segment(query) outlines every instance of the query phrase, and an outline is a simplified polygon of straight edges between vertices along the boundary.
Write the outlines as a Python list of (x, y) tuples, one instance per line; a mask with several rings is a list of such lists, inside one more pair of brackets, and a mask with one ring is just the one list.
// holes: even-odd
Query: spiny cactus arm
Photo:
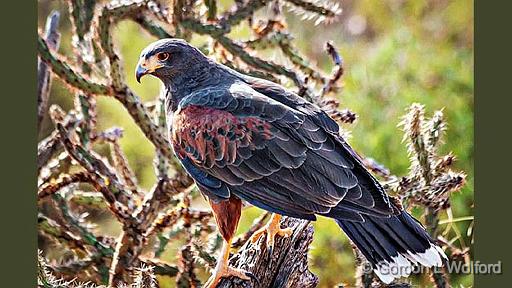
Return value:
[(466, 177), (464, 173), (451, 171), (446, 171), (446, 172), (436, 177), (432, 184), (429, 186), (424, 186), (407, 177), (403, 177), (395, 188), (396, 192), (405, 199), (410, 199), (423, 205), (434, 209), (445, 208), (449, 205), (446, 198), (442, 199), (445, 196), (450, 192), (457, 191), (464, 186)]
[[(319, 102), (321, 98), (325, 96), (330, 92), (335, 92), (336, 89), (335, 84), (339, 81), (343, 74), (343, 62), (341, 57), (334, 46), (331, 42), (326, 42), (326, 51), (332, 59), (335, 65), (333, 69), (332, 76), (329, 78), (320, 72), (318, 68), (312, 66), (294, 47), (291, 42), (292, 41), (291, 36), (287, 33), (283, 32), (281, 28), (274, 32), (268, 33), (258, 38), (244, 43), (247, 47), (263, 49), (272, 46), (278, 46), (291, 62), (301, 70), (311, 79), (319, 82), (324, 85), (321, 94), (311, 99), (315, 102)], [(348, 119), (339, 114), (336, 118), (343, 119)], [(309, 95), (302, 95), (307, 97)]]
[(173, 277), (177, 275), (179, 271), (179, 269), (175, 266), (168, 263), (166, 263), (158, 259), (142, 259), (143, 262), (154, 267), (153, 271), (156, 275), (160, 275), (164, 276)]
[(90, 147), (91, 141), (95, 138), (96, 116), (97, 111), (96, 102), (96, 98), (92, 95), (79, 92), (75, 96), (75, 109), (80, 113), (82, 120), (79, 127), (78, 133), (82, 144), (86, 147)]
[[(438, 157), (436, 149), (444, 127), (444, 122), (442, 112), (437, 110), (433, 118), (427, 121), (424, 115), (424, 106), (414, 103), (409, 109), (402, 123), (405, 133), (404, 139), (407, 141), (407, 145), (412, 163), (409, 176), (401, 180), (399, 184), (399, 193), (407, 199), (409, 198), (425, 206), (425, 222), (427, 230), (434, 238), (438, 237), (439, 210), (449, 208), (449, 192), (456, 191), (460, 189), (465, 183), (465, 174), (461, 172), (452, 172), (447, 167), (453, 163), (453, 157), (450, 155), (443, 157)], [(448, 282), (445, 268), (438, 271), (433, 271), (431, 275), (437, 287), (446, 287)]]
[(316, 0), (316, 1), (292, 0), (285, 0), (285, 2), (288, 2), (306, 11), (312, 12), (327, 17), (334, 17), (342, 12), (339, 3), (328, 1), (320, 1)]
[(444, 120), (443, 109), (435, 112), (432, 118), (428, 121), (426, 129), (427, 131), (427, 142), (429, 147), (433, 150), (431, 153), (435, 153), (438, 146), (440, 138), (441, 138), (443, 133), (446, 129), (446, 125)]
[(154, 267), (143, 262), (142, 262), (140, 266), (141, 267), (136, 268), (133, 277), (133, 282), (132, 287), (157, 288), (159, 286), (158, 285), (156, 277), (154, 273)]
[(62, 261), (57, 264), (50, 264), (51, 269), (52, 271), (61, 275), (75, 275), (75, 276), (81, 272), (85, 271), (87, 269), (96, 264), (96, 259), (86, 258), (79, 259), (75, 258), (70, 260)]
[[(412, 161), (410, 176), (402, 178), (398, 186), (399, 192), (407, 198), (412, 198), (426, 206), (438, 210), (445, 203), (447, 206), (448, 196), (448, 192), (458, 190), (464, 184), (465, 174), (461, 172), (454, 172), (449, 169), (455, 159), (452, 153), (442, 157), (437, 155), (437, 146), (445, 125), (441, 111), (437, 111), (431, 119), (427, 121), (424, 116), (424, 106), (417, 104), (413, 104), (409, 109), (401, 124), (405, 132), (405, 138)], [(416, 179), (422, 179), (422, 183), (414, 180)]]
[[(133, 93), (130, 89), (125, 89), (127, 90), (116, 92), (115, 98), (122, 103), (144, 134), (163, 155), (168, 158), (171, 162), (175, 162), (176, 160), (172, 151), (171, 145), (161, 132), (160, 128), (153, 122), (146, 108), (138, 96)], [(176, 166), (179, 170), (181, 166)]]
[(149, 33), (159, 39), (166, 38), (173, 38), (175, 37), (168, 32), (164, 29), (164, 28), (157, 24), (146, 16), (144, 15), (138, 15), (134, 17), (133, 16), (133, 20)]
[[(283, 38), (287, 38), (290, 36), (282, 32), (277, 29), (277, 31), (260, 31), (258, 30), (265, 30), (268, 28), (256, 28), (257, 37), (253, 39), (242, 42), (244, 46), (253, 50), (263, 49), (267, 49), (273, 46), (277, 46)], [(270, 26), (272, 30), (274, 29), (273, 21), (268, 21), (265, 27)], [(285, 41), (291, 40), (290, 38)]]
[(247, 64), (259, 69), (272, 73), (285, 76), (291, 79), (297, 86), (301, 87), (302, 82), (297, 74), (293, 71), (281, 65), (264, 60), (256, 56), (249, 54), (243, 47), (224, 35), (226, 31), (216, 25), (207, 24), (203, 24), (199, 21), (194, 19), (185, 19), (179, 24), (183, 27), (201, 35), (209, 35), (219, 42), (222, 46), (232, 54), (238, 57)]
[(105, 131), (94, 136), (93, 140), (99, 142), (111, 144), (110, 145), (111, 158), (113, 163), (113, 167), (120, 175), (120, 180), (122, 181), (126, 188), (130, 190), (138, 196), (139, 191), (137, 191), (137, 180), (134, 173), (131, 169), (128, 163), (128, 160), (121, 147), (119, 142), (123, 135), (123, 129), (117, 127), (113, 127)]
[[(72, 28), (73, 33), (76, 38), (72, 43), (73, 48), (75, 57), (81, 68), (81, 72), (86, 75), (90, 75), (93, 68), (90, 63), (86, 60), (88, 52), (86, 47), (88, 46), (91, 41), (88, 36), (91, 25), (92, 18), (93, 14), (86, 12), (90, 10), (86, 7), (95, 0), (86, 2), (82, 0), (68, 0), (68, 4), (70, 17)], [(91, 6), (95, 5), (93, 2)]]
[[(96, 238), (94, 235), (86, 230), (84, 230), (80, 233), (82, 237), (79, 239), (84, 239), (85, 244), (92, 245), (96, 248), (99, 254), (91, 254), (90, 257), (97, 260), (99, 266), (104, 264), (104, 260), (98, 259), (105, 257), (108, 259), (112, 259), (115, 255), (113, 254), (120, 255), (114, 251), (123, 250), (119, 246), (115, 248), (107, 246)], [(150, 265), (155, 267), (155, 273), (160, 275), (175, 276), (177, 273), (177, 268), (173, 266), (160, 261), (155, 259), (151, 260), (141, 259), (142, 262)], [(197, 211), (193, 210), (192, 213), (194, 219), (198, 221), (206, 217), (210, 217), (211, 213), (207, 211)], [(120, 257), (121, 262), (125, 260), (125, 257)], [(146, 233), (142, 239), (146, 239), (148, 237)], [(59, 202), (66, 201), (62, 198), (60, 198)], [(133, 251), (129, 249), (125, 251)], [(138, 247), (143, 247), (143, 244)], [(122, 238), (124, 241), (125, 239), (123, 236)], [(131, 264), (136, 265), (135, 262)], [(137, 251), (136, 247), (134, 251)], [(136, 261), (135, 257), (133, 261)], [(107, 277), (108, 280), (108, 274)]]
[(235, 65), (237, 64), (226, 56), (229, 56), (225, 53), (221, 53), (219, 61), (223, 63), (225, 65), (241, 73), (252, 76), (265, 79), (273, 82), (280, 83), (280, 80), (275, 76), (271, 73), (251, 66), (246, 65), (244, 65), (248, 67), (238, 67), (241, 65)]
[(205, 4), (208, 10), (207, 15), (207, 19), (208, 21), (212, 21), (216, 19), (217, 15), (217, 0), (205, 0)]
[(182, 219), (186, 216), (192, 225), (193, 222), (198, 222), (207, 221), (213, 217), (212, 212), (194, 209), (188, 209), (188, 215), (185, 215), (187, 209), (180, 208), (178, 209), (171, 209), (165, 213), (163, 213), (157, 217), (146, 231), (144, 237), (148, 238), (156, 233), (160, 233), (165, 229), (173, 228), (177, 223), (180, 219)]
[(121, 102), (131, 115), (148, 138), (165, 156), (174, 161), (174, 156), (172, 152), (170, 143), (163, 136), (159, 127), (154, 124), (139, 97), (134, 94), (126, 85), (123, 78), (122, 65), (119, 57), (112, 42), (110, 28), (118, 21), (127, 17), (141, 14), (142, 9), (153, 1), (133, 1), (131, 2), (122, 2), (117, 5), (108, 5), (104, 6), (98, 20), (98, 34), (100, 41), (101, 47), (109, 59), (110, 65), (110, 75), (115, 93), (115, 98)]
[(42, 60), (49, 64), (53, 72), (60, 78), (68, 84), (81, 90), (92, 94), (107, 95), (113, 95), (113, 90), (109, 86), (102, 84), (95, 83), (88, 79), (84, 77), (79, 73), (76, 73), (77, 69), (72, 67), (68, 63), (69, 61), (62, 60), (61, 58), (56, 56), (55, 53), (50, 50), (45, 40), (40, 36), (38, 38), (38, 53)]
[(395, 179), (391, 173), (388, 168), (387, 168), (382, 164), (378, 162), (374, 159), (369, 157), (360, 157), (363, 159), (363, 163), (365, 167), (376, 175), (380, 177), (385, 180), (394, 179)]
[(43, 184), (40, 188), (38, 192), (38, 198), (39, 200), (43, 198), (53, 194), (57, 192), (64, 187), (74, 183), (94, 183), (94, 181), (88, 172), (82, 171), (69, 174), (63, 174), (59, 175), (59, 178), (54, 181), (51, 181)]
[[(83, 171), (70, 174), (60, 174), (59, 178), (55, 180), (48, 170), (53, 168), (48, 166), (40, 176), (40, 181), (42, 184), (38, 193), (38, 198), (40, 199), (52, 194), (69, 185), (75, 183), (89, 183), (94, 185), (96, 182), (90, 173)], [(117, 141), (120, 134), (119, 129), (112, 129), (98, 134), (90, 138), (81, 136), (86, 133), (92, 133), (92, 131), (84, 131), (85, 125), (83, 125), (87, 120), (89, 116), (96, 118), (88, 113), (82, 117), (82, 121), (78, 121), (74, 113), (68, 113), (63, 121), (68, 131), (73, 130), (78, 126), (77, 133), (80, 139), (80, 144), (84, 147), (88, 147), (89, 139), (93, 141)], [(138, 191), (136, 186), (128, 186), (127, 177), (132, 174), (125, 174), (130, 172), (123, 170), (128, 168), (127, 163), (123, 162), (122, 164), (118, 163), (126, 160), (119, 146), (113, 149), (115, 168), (122, 176), (123, 184), (127, 185), (128, 190), (126, 189), (116, 196), (119, 199), (129, 203), (128, 199), (133, 195), (138, 196)], [(44, 154), (53, 154), (52, 151), (45, 151), (51, 149), (56, 150), (61, 146), (60, 135), (59, 131), (55, 131), (56, 135), (49, 139), (53, 143), (51, 147), (44, 149), (47, 144), (43, 145), (39, 150), (43, 149)], [(83, 138), (88, 138), (86, 143)], [(53, 162), (61, 162), (63, 161), (51, 161)], [(131, 194), (126, 194), (129, 190)], [(94, 119), (89, 122), (95, 122)], [(54, 110), (59, 108), (53, 107)]]
[(87, 191), (75, 190), (69, 198), (69, 202), (75, 205), (88, 208), (94, 210), (103, 210), (108, 209), (108, 207), (104, 200), (103, 196), (100, 192), (92, 191)]
[(83, 1), (79, 0), (68, 0), (68, 4), (70, 15), (71, 22), (73, 26), (75, 34), (78, 36), (78, 41), (83, 41), (83, 39), (86, 33), (86, 29), (87, 29), (91, 26), (87, 25), (87, 27), (84, 22), (83, 11), (82, 12), (83, 5)]
[(116, 91), (122, 91), (128, 89), (124, 81), (122, 65), (119, 57), (115, 50), (112, 40), (112, 34), (110, 30), (115, 23), (129, 16), (140, 14), (149, 1), (121, 1), (119, 2), (110, 2), (102, 8), (97, 20), (97, 29), (96, 34), (101, 48), (109, 60), (110, 68), (110, 74), (111, 84)]
[(128, 160), (122, 150), (118, 140), (116, 140), (111, 142), (111, 154), (114, 166), (121, 176), (121, 178), (127, 188), (133, 191), (137, 191), (137, 180), (134, 173), (130, 167), (129, 168)]
[(48, 264), (46, 263), (46, 259), (42, 256), (42, 252), (38, 250), (38, 278), (37, 276), (38, 287), (47, 288), (70, 288), (72, 283), (71, 281), (65, 281), (56, 277), (50, 272), (48, 268)]
[[(42, 140), (38, 143), (37, 160), (37, 165), (38, 173), (46, 165), (58, 151), (62, 149), (62, 147), (59, 136), (60, 135), (58, 131), (54, 130), (49, 136)], [(76, 113), (68, 113), (63, 120), (63, 125), (69, 130), (74, 130), (79, 123)]]
[[(80, 128), (77, 132), (82, 140), (81, 143), (84, 147), (89, 147), (89, 139), (90, 139), (96, 142), (110, 143), (111, 158), (113, 163), (113, 169), (117, 171), (120, 176), (120, 180), (126, 189), (130, 191), (133, 196), (140, 198), (142, 197), (138, 190), (137, 181), (134, 173), (129, 166), (128, 161), (119, 143), (120, 138), (123, 136), (123, 131), (121, 128), (115, 127), (109, 129), (96, 135), (96, 131), (91, 129), (95, 126), (96, 116), (90, 112), (96, 110), (90, 105), (96, 102), (90, 102), (84, 99), (85, 109), (83, 109), (83, 120), (81, 124), (89, 123), (86, 125), (80, 125)], [(88, 141), (83, 141), (85, 137)], [(82, 136), (84, 134), (87, 136)]]
[(128, 275), (126, 271), (135, 265), (139, 260), (138, 258), (148, 239), (147, 232), (153, 225), (158, 217), (160, 212), (164, 210), (170, 203), (172, 196), (184, 192), (192, 183), (190, 178), (178, 173), (175, 178), (168, 180), (164, 179), (160, 179), (153, 189), (146, 196), (143, 202), (134, 213), (136, 221), (131, 225), (126, 226), (118, 243), (111, 267), (110, 271), (109, 284), (114, 285), (127, 281), (126, 276)]
[[(162, 87), (160, 93), (156, 106), (157, 110), (155, 114), (155, 121), (160, 130), (161, 135), (166, 135), (167, 133), (166, 107), (165, 102), (165, 92)], [(158, 179), (162, 179), (166, 180), (169, 179), (169, 174), (171, 167), (171, 162), (161, 151), (157, 149), (154, 161), (154, 166), (156, 174)], [(176, 162), (172, 164), (177, 164)]]
[(169, 142), (158, 132), (158, 128), (151, 120), (143, 104), (141, 103), (140, 98), (128, 89), (114, 93), (114, 89), (105, 85), (92, 82), (79, 74), (64, 61), (60, 60), (56, 55), (48, 49), (45, 41), (40, 36), (38, 39), (38, 51), (42, 60), (48, 63), (52, 67), (52, 71), (71, 86), (92, 94), (96, 94), (113, 96), (122, 103), (137, 123), (146, 136), (164, 155), (170, 159), (174, 158)]
[(149, 236), (160, 232), (165, 228), (172, 228), (177, 224), (178, 220), (182, 217), (182, 213), (181, 209), (170, 209), (170, 210), (165, 213), (164, 213), (158, 217), (146, 231), (145, 237), (149, 237)]
[[(285, 56), (297, 67), (311, 79), (320, 82), (321, 84), (328, 83), (328, 79), (320, 70), (309, 63), (292, 44), (292, 38), (290, 34), (284, 31), (282, 26), (273, 24), (274, 23), (279, 23), (275, 21), (270, 21), (266, 24), (272, 26), (275, 31), (267, 33), (257, 32), (255, 33), (259, 34), (257, 38), (244, 43), (246, 47), (249, 47), (253, 49), (264, 49), (273, 46), (279, 47)], [(340, 76), (332, 81), (334, 82), (338, 81)], [(266, 28), (261, 28), (261, 30), (266, 30)]]
[(77, 249), (85, 252), (84, 244), (81, 238), (73, 234), (59, 224), (55, 221), (47, 217), (40, 213), (38, 215), (38, 227), (39, 231), (50, 237), (54, 239), (58, 242), (66, 245), (70, 249)]
[(60, 141), (58, 138), (58, 131), (53, 131), (49, 136), (42, 140), (38, 143), (37, 160), (37, 168), (38, 172), (44, 167), (55, 153), (56, 153), (60, 146)]
[[(201, 283), (198, 278), (195, 272), (195, 260), (196, 258), (190, 242), (189, 240), (188, 243), (181, 248), (178, 255), (178, 264), (179, 272), (176, 276), (176, 287), (198, 287)], [(190, 235), (187, 236), (190, 238)]]
[(413, 166), (421, 171), (421, 176), (425, 182), (426, 185), (430, 185), (432, 180), (432, 158), (427, 147), (426, 138), (424, 132), (424, 106), (419, 104), (412, 104), (408, 113), (404, 118), (403, 124), (406, 135), (408, 138), (408, 149), (412, 159)]
[(114, 249), (110, 245), (103, 242), (93, 233), (87, 228), (73, 215), (69, 209), (68, 202), (64, 197), (59, 194), (55, 194), (51, 196), (55, 202), (60, 210), (61, 215), (64, 221), (66, 221), (72, 230), (76, 232), (77, 236), (78, 234), (85, 244), (94, 247), (101, 257), (110, 257), (114, 254)]
[[(329, 99), (323, 99), (321, 98), (317, 103), (330, 117), (336, 121), (342, 123), (351, 124), (358, 118), (357, 114), (346, 108), (344, 109), (339, 109), (339, 102), (335, 101), (334, 106), (329, 103)], [(374, 171), (376, 170), (371, 170)]]
[[(156, 234), (159, 242), (155, 247), (155, 251), (154, 253), (155, 257), (160, 257), (164, 251), (169, 242), (179, 236), (189, 232), (185, 224), (179, 226), (179, 220), (183, 218), (184, 209), (174, 209), (164, 214), (156, 220), (146, 233), (147, 236)], [(202, 233), (211, 233), (216, 230), (209, 222), (212, 216), (210, 211), (197, 211), (190, 209), (191, 220), (189, 224), (192, 225), (196, 225), (196, 230), (194, 236), (195, 239)], [(220, 240), (218, 241), (214, 241), (214, 245), (209, 245), (208, 253), (212, 254), (219, 248), (221, 243), (220, 236), (215, 235), (214, 239)], [(164, 232), (163, 230), (167, 229), (170, 231)], [(182, 222), (186, 222), (184, 218)]]
[[(105, 261), (113, 256), (114, 250), (108, 243), (113, 243), (113, 240), (109, 240), (108, 237), (102, 237), (101, 239), (91, 232), (88, 226), (81, 217), (75, 215), (70, 209), (68, 201), (60, 194), (53, 194), (51, 198), (54, 204), (54, 212), (51, 213), (52, 217), (56, 220), (63, 229), (63, 230), (76, 236), (84, 245), (88, 246), (88, 248), (77, 254), (80, 255), (90, 257), (90, 259), (94, 259), (97, 271), (100, 278), (98, 281), (105, 283), (108, 278), (108, 269)], [(70, 275), (74, 276), (81, 271), (75, 271), (76, 272)], [(89, 279), (85, 278), (84, 280), (88, 281)]]
[[(91, 257), (82, 259), (73, 259), (57, 265), (49, 265), (44, 258), (39, 250), (38, 261), (38, 287), (45, 288), (107, 288), (107, 286), (101, 285), (97, 286), (90, 282), (79, 282), (74, 278), (70, 281), (66, 281), (53, 275), (54, 271), (63, 274), (73, 275), (85, 269), (92, 265), (96, 264), (97, 259)], [(149, 288), (159, 288), (155, 275), (175, 276), (177, 272), (177, 268), (171, 265), (158, 261), (146, 260), (138, 267), (134, 269), (130, 286), (126, 283), (120, 283), (116, 288), (126, 287)]]
[(228, 13), (227, 15), (223, 15), (221, 22), (221, 26), (226, 27), (232, 27), (238, 25), (242, 21), (247, 19), (254, 14), (255, 11), (265, 6), (271, 0), (250, 0), (244, 4), (233, 11)]
[[(49, 50), (45, 41), (40, 36), (38, 40), (38, 50), (42, 59), (51, 65), (53, 71), (66, 82), (72, 86), (91, 94), (114, 95), (127, 109), (146, 135), (162, 152), (167, 158), (172, 159), (173, 155), (168, 142), (158, 131), (157, 127), (151, 120), (145, 108), (138, 97), (123, 84), (121, 66), (119, 62), (119, 57), (115, 54), (113, 45), (111, 42), (109, 31), (111, 25), (110, 20), (112, 18), (117, 20), (135, 14), (151, 1), (137, 1), (132, 3), (115, 6), (104, 7), (103, 13), (99, 21), (101, 45), (111, 60), (111, 70), (113, 82), (113, 88), (105, 85), (95, 83), (87, 79), (79, 74), (77, 69), (71, 68), (66, 61), (61, 60)], [(114, 93), (118, 88), (119, 90)]]
[(90, 173), (94, 176), (95, 186), (103, 195), (109, 206), (110, 209), (121, 223), (129, 222), (133, 223), (134, 220), (127, 207), (126, 207), (117, 201), (115, 194), (121, 193), (124, 189), (119, 182), (117, 177), (103, 161), (81, 146), (74, 144), (70, 138), (68, 130), (60, 122), (56, 122), (57, 128), (60, 134), (60, 138), (68, 154)]
[(217, 260), (214, 255), (211, 251), (207, 251), (199, 241), (200, 240), (193, 240), (191, 244), (192, 249), (195, 253), (195, 262), (196, 262), (207, 269), (205, 270), (211, 271), (215, 268), (216, 260)]
[(334, 67), (330, 77), (322, 89), (321, 97), (325, 96), (330, 92), (336, 92), (335, 86), (336, 82), (340, 80), (344, 73), (344, 66), (343, 59), (334, 46), (332, 42), (326, 42), (326, 52), (330, 55), (332, 60), (334, 64)]
[(182, 191), (172, 190), (167, 190), (168, 188), (166, 180), (160, 179), (157, 183), (153, 188), (146, 196), (142, 204), (135, 213), (139, 224), (137, 228), (144, 234), (153, 224), (158, 217), (160, 212), (170, 204), (173, 195), (180, 193)]
[(217, 24), (205, 24), (200, 22), (199, 20), (191, 18), (184, 18), (179, 24), (179, 26), (196, 33), (202, 35), (209, 35), (214, 38), (215, 38), (226, 33), (227, 31), (226, 29)]
[(173, 204), (177, 213), (178, 217), (182, 217), (185, 213), (189, 213), (188, 209), (188, 205), (183, 204), (187, 199), (186, 197), (195, 186), (194, 182), (187, 175), (177, 173), (172, 179), (160, 179), (151, 191), (146, 196), (143, 202), (135, 213), (139, 223), (138, 229), (145, 235), (149, 237), (152, 234), (147, 234), (149, 230), (161, 221), (159, 213), (163, 211), (171, 204)]
[(251, 55), (240, 45), (236, 43), (227, 37), (223, 35), (214, 38), (225, 47), (229, 52), (238, 57), (247, 64), (259, 69), (272, 73), (285, 76), (292, 80), (296, 86), (301, 87), (303, 83), (298, 74), (291, 70), (281, 65), (264, 60), (256, 56)]
[(313, 68), (309, 62), (301, 55), (299, 54), (298, 50), (291, 45), (289, 37), (282, 37), (278, 43), (281, 50), (284, 54), (290, 61), (307, 75), (313, 80), (318, 81), (322, 83), (326, 81), (324, 75), (315, 68)]
[[(48, 66), (44, 61), (38, 60), (38, 93), (37, 97), (38, 109), (38, 128), (41, 129), (41, 123), (46, 112), (48, 107), (48, 101), (51, 83), (50, 72)], [(54, 11), (48, 17), (46, 23), (45, 36), (46, 42), (49, 48), (54, 51), (58, 50), (59, 45), (60, 41), (60, 34), (58, 31), (58, 27), (60, 16), (60, 12)]]

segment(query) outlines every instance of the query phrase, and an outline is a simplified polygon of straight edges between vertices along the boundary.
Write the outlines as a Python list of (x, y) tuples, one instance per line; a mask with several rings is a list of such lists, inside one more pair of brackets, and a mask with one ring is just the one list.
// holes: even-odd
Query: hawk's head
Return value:
[(192, 46), (185, 41), (180, 39), (163, 39), (155, 42), (146, 47), (141, 53), (139, 61), (136, 70), (136, 78), (138, 82), (145, 75), (150, 74), (158, 78), (164, 82), (176, 75), (184, 73), (194, 68), (195, 65), (208, 61), (208, 58), (201, 53), (198, 49)]

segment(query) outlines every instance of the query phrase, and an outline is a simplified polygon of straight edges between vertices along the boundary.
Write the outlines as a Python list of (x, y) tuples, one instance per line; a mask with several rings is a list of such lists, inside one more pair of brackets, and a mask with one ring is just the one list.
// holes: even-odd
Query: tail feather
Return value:
[(375, 273), (384, 283), (388, 284), (396, 278), (405, 277), (409, 276), (413, 265), (420, 264), (427, 267), (438, 266), (442, 266), (444, 262), (447, 258), (442, 249), (437, 246), (434, 241), (427, 233), (421, 224), (405, 211), (400, 214), (389, 217), (382, 217), (363, 215), (364, 222), (358, 222), (342, 219), (335, 219), (338, 224), (371, 264)]

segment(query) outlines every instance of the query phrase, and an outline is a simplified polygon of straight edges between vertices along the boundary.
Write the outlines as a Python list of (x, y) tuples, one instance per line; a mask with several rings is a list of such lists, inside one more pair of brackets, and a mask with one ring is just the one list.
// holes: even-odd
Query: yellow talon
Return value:
[(215, 268), (214, 272), (204, 285), (204, 288), (215, 288), (220, 282), (224, 278), (230, 277), (232, 276), (237, 277), (243, 280), (251, 280), (252, 277), (254, 277), (251, 273), (244, 270), (235, 268), (228, 266), (229, 261), (229, 254), (231, 243), (231, 241), (225, 241), (222, 248), (221, 253), (221, 257), (218, 261)]
[(293, 234), (293, 230), (290, 227), (282, 229), (280, 226), (280, 221), (282, 216), (278, 214), (273, 214), (268, 224), (255, 232), (250, 239), (253, 244), (260, 239), (259, 238), (265, 233), (267, 234), (266, 243), (266, 247), (271, 255), (273, 250), (276, 235), (287, 237), (291, 236)]

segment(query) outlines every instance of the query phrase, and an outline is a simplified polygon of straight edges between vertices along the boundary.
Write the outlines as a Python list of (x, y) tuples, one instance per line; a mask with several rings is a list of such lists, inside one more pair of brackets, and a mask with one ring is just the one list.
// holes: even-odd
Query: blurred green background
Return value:
[[(344, 89), (337, 95), (343, 105), (358, 114), (357, 122), (344, 128), (352, 132), (350, 142), (355, 149), (385, 165), (396, 175), (405, 175), (410, 164), (405, 146), (402, 142), (403, 133), (397, 126), (407, 107), (414, 102), (425, 103), (428, 117), (437, 109), (443, 109), (449, 127), (440, 152), (445, 153), (452, 151), (457, 157), (455, 169), (465, 171), (468, 175), (466, 187), (451, 196), (453, 214), (455, 218), (473, 215), (473, 87), (473, 1), (464, 0), (402, 1), (346, 0), (341, 2), (342, 13), (334, 23), (315, 25), (313, 21), (302, 21), (295, 14), (285, 13), (288, 26), (300, 51), (325, 72), (329, 73), (332, 64), (322, 47), (327, 40), (332, 40), (343, 56), (345, 63)], [(320, 287), (333, 287), (339, 283), (353, 284), (354, 278), (353, 254), (347, 239), (332, 220), (320, 219), (315, 225), (315, 239), (311, 248), (311, 269), (320, 279)], [(142, 187), (147, 189), (153, 185), (156, 179), (153, 168), (154, 150), (122, 106), (113, 98), (99, 97), (98, 101), (100, 130), (119, 125), (125, 132), (121, 144)], [(115, 28), (115, 42), (120, 51), (125, 64), (126, 79), (129, 85), (145, 101), (156, 100), (160, 86), (156, 79), (145, 78), (142, 84), (135, 83), (133, 73), (140, 51), (154, 39), (132, 22), (124, 21)], [(43, 27), (46, 16), (55, 8), (62, 13), (61, 26), (62, 37), (60, 52), (71, 57), (70, 26), (66, 1), (39, 1), (39, 27)], [(472, 247), (472, 236), (467, 233), (473, 222), (469, 221), (457, 221), (447, 235), (457, 248)], [(73, 98), (63, 83), (56, 79), (53, 83), (50, 101), (68, 109), (73, 106)], [(256, 208), (250, 208), (245, 210), (237, 233), (243, 233), (261, 211)], [(452, 284), (455, 288), (472, 286), (473, 275), (451, 275)], [(120, 229), (113, 220), (104, 215), (105, 220), (99, 228), (102, 232), (116, 236)], [(164, 255), (164, 259), (173, 263), (180, 243), (172, 243)], [(230, 33), (234, 38), (247, 39), (249, 29), (244, 25)], [(47, 118), (40, 138), (45, 137), (53, 128)], [(233, 5), (233, 1), (223, 0), (219, 5), (220, 11)], [(425, 288), (428, 281), (424, 278), (413, 280)], [(279, 56), (267, 51), (264, 55), (279, 61)], [(174, 287), (171, 279), (161, 279), (162, 283), (169, 283), (168, 287)], [(194, 38), (195, 43), (200, 43), (204, 38)], [(422, 211), (414, 211), (416, 216), (420, 216)], [(447, 227), (443, 223), (441, 231)]]

